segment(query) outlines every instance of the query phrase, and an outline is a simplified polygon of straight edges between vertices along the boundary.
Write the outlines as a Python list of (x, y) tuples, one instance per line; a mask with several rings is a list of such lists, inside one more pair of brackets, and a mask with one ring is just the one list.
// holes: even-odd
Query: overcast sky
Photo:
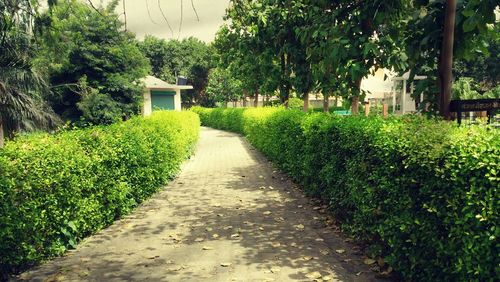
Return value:
[[(196, 37), (206, 42), (212, 42), (216, 32), (223, 21), (225, 10), (228, 6), (230, 0), (194, 0), (192, 1), (199, 15), (199, 22), (196, 17), (191, 4), (191, 0), (125, 0), (126, 11), (127, 15), (127, 26), (129, 30), (137, 34), (137, 38), (141, 39), (148, 34), (167, 39), (176, 38)], [(169, 28), (167, 23), (163, 17), (160, 9), (158, 5), (159, 3), (173, 31), (173, 35)], [(181, 1), (183, 5), (183, 14), (182, 27), (179, 34), (179, 29), (181, 21)], [(118, 14), (123, 13), (122, 0), (120, 0), (120, 5), (117, 9)], [(100, 0), (91, 1), (98, 7)], [(148, 6), (150, 13), (151, 19), (148, 14)], [(119, 17), (123, 20), (123, 16)]]

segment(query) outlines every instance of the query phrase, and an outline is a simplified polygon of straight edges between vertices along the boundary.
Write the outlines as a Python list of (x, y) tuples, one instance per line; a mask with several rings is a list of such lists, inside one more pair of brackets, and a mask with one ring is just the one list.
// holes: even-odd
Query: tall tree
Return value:
[(201, 41), (192, 37), (181, 40), (167, 40), (161, 39), (151, 36), (146, 36), (144, 40), (139, 43), (139, 47), (144, 55), (149, 59), (152, 68), (151, 74), (170, 83), (176, 83), (177, 76), (183, 76), (187, 77), (189, 83), (193, 85), (193, 90), (186, 91), (182, 102), (189, 106), (195, 103), (203, 102), (203, 96), (208, 80), (208, 74), (210, 69), (214, 67), (214, 51), (212, 47)]
[(10, 136), (17, 130), (26, 130), (38, 128), (47, 128), (56, 124), (58, 119), (42, 100), (40, 95), (50, 90), (43, 78), (33, 67), (32, 60), (35, 55), (34, 33), (40, 19), (36, 5), (27, 0), (0, 1), (0, 45), (1, 49), (0, 56), (0, 148), (4, 144), (4, 131)]
[[(449, 87), (444, 87), (445, 84), (450, 82), (451, 78), (442, 74), (445, 62), (450, 66), (450, 55), (453, 59), (451, 63), (458, 61), (469, 61), (481, 54), (489, 54), (487, 41), (499, 36), (495, 29), (497, 24), (495, 16), (495, 10), (498, 5), (498, 1), (492, 0), (477, 1), (469, 0), (456, 2), (455, 20), (453, 26), (453, 41), (443, 45), (444, 36), (446, 0), (436, 1), (414, 1), (414, 12), (408, 22), (408, 26), (405, 30), (406, 34), (401, 41), (402, 45), (406, 47), (406, 53), (408, 54), (411, 73), (410, 79), (416, 74), (426, 75), (428, 79), (418, 82), (415, 93), (417, 97), (424, 93), (424, 104), (428, 104), (431, 112), (436, 112), (447, 118), (449, 117), (447, 112), (449, 100), (448, 96), (444, 97), (444, 90), (448, 91)], [(450, 44), (453, 43), (453, 54), (450, 53)], [(447, 52), (443, 47), (448, 46)], [(450, 34), (449, 28), (446, 34)]]
[(118, 16), (114, 11), (118, 1), (111, 1), (107, 7), (91, 7), (79, 1), (72, 0), (61, 2), (48, 11), (52, 22), (52, 28), (43, 38), (43, 47), (37, 61), (37, 65), (47, 73), (54, 88), (54, 94), (46, 97), (55, 111), (66, 119), (75, 121), (82, 118), (86, 121), (96, 124), (107, 124), (117, 120), (126, 119), (132, 115), (139, 113), (142, 100), (142, 87), (140, 79), (146, 76), (149, 66), (146, 59), (139, 50), (133, 34), (122, 30), (123, 25)]
[[(357, 115), (360, 97), (363, 93), (360, 88), (362, 79), (381, 67), (401, 69), (405, 67), (406, 56), (398, 42), (399, 33), (404, 27), (404, 20), (409, 4), (409, 0), (387, 1), (380, 0), (362, 1), (344, 0), (340, 1), (322, 1), (308, 2), (308, 9), (304, 11), (307, 15), (309, 25), (302, 28), (302, 40), (308, 42), (310, 56), (316, 59), (321, 66), (321, 70), (338, 79), (347, 83), (348, 89), (344, 96), (352, 100), (352, 113)], [(330, 86), (340, 85), (331, 80)], [(334, 89), (327, 89), (327, 94)]]

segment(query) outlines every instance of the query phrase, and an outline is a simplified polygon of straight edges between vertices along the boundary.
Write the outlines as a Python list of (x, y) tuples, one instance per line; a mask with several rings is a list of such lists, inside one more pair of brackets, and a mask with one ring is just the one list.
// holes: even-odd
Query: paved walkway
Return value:
[(339, 281), (366, 281), (375, 280), (374, 275), (357, 252), (355, 247), (342, 238), (335, 229), (331, 227), (322, 207), (317, 206), (302, 194), (287, 177), (274, 170), (272, 166), (241, 137), (235, 134), (202, 127), (201, 136), (195, 155), (185, 163), (179, 177), (130, 215), (81, 243), (77, 249), (60, 258), (55, 259), (19, 276), (19, 280), (42, 281)]

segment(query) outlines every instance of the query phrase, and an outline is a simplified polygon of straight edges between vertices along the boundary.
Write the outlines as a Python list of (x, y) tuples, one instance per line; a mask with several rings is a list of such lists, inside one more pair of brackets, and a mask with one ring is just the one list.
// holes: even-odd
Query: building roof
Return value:
[(193, 89), (193, 86), (189, 85), (180, 85), (170, 84), (160, 79), (149, 75), (142, 79), (142, 81), (145, 85), (146, 88), (151, 89), (172, 89), (176, 90), (177, 89), (184, 90), (189, 89)]

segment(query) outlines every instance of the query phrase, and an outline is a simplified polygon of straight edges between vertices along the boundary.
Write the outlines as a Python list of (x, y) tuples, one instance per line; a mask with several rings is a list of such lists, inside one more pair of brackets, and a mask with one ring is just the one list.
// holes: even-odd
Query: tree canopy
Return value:
[(170, 83), (176, 83), (177, 76), (185, 76), (194, 89), (183, 92), (183, 100), (184, 104), (189, 105), (196, 103), (203, 103), (207, 102), (204, 95), (208, 79), (209, 70), (214, 67), (214, 52), (213, 48), (200, 40), (192, 37), (181, 40), (167, 40), (161, 39), (151, 36), (147, 36), (138, 45), (141, 51), (149, 60), (151, 67), (151, 74)]
[(118, 1), (112, 1), (107, 7), (100, 7), (97, 11), (85, 4), (73, 0), (59, 3), (47, 11), (51, 21), (51, 26), (44, 34), (40, 52), (36, 63), (48, 76), (53, 87), (52, 94), (45, 97), (56, 112), (66, 119), (75, 121), (80, 119), (95, 124), (104, 124), (127, 118), (139, 112), (142, 101), (142, 86), (139, 80), (147, 75), (149, 64), (137, 46), (137, 42), (133, 34), (123, 31), (123, 25), (114, 11)]

